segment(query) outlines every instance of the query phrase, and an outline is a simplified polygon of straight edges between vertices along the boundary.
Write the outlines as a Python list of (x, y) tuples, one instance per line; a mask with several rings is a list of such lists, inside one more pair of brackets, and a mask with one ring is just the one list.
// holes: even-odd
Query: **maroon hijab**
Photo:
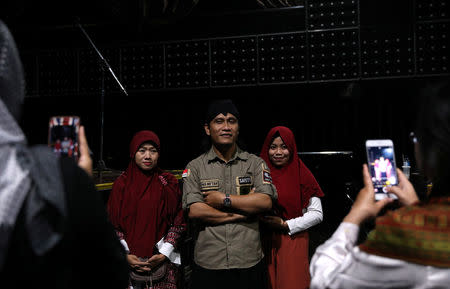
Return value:
[(130, 249), (130, 253), (142, 257), (149, 257), (153, 255), (155, 246), (154, 245), (166, 234), (168, 229), (173, 222), (180, 205), (179, 200), (181, 195), (177, 180), (174, 176), (168, 173), (164, 173), (158, 166), (150, 171), (145, 171), (139, 168), (135, 161), (135, 155), (140, 146), (144, 143), (149, 142), (153, 143), (159, 151), (160, 147), (160, 142), (158, 137), (153, 131), (139, 131), (133, 138), (130, 145), (130, 161), (127, 169), (114, 183), (108, 203), (108, 210), (111, 221), (116, 228), (124, 234), (124, 237)]
[[(282, 126), (278, 126), (271, 129), (266, 137), (260, 154), (261, 158), (265, 160), (271, 171), (273, 182), (276, 187), (278, 194), (278, 200), (275, 209), (278, 215), (284, 219), (292, 219), (303, 215), (302, 210), (308, 206), (311, 197), (321, 197), (324, 195), (319, 185), (310, 171), (299, 158), (297, 152), (297, 148), (293, 132), (289, 128)], [(286, 166), (279, 168), (275, 167), (269, 160), (269, 150), (274, 138), (279, 135), (290, 152), (291, 158)]]

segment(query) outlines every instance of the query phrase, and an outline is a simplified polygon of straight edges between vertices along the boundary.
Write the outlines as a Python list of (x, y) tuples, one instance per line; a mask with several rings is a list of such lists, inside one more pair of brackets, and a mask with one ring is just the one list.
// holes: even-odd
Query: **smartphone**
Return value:
[(368, 166), (375, 192), (375, 199), (380, 200), (389, 197), (394, 199), (398, 199), (395, 195), (387, 192), (387, 187), (399, 184), (396, 169), (396, 163), (393, 142), (389, 139), (374, 139), (366, 141), (366, 147)]
[(52, 149), (54, 153), (60, 156), (65, 156), (73, 158), (78, 162), (79, 154), (79, 139), (78, 139), (80, 124), (80, 118), (77, 116), (54, 116), (50, 118), (49, 122), (48, 145)]

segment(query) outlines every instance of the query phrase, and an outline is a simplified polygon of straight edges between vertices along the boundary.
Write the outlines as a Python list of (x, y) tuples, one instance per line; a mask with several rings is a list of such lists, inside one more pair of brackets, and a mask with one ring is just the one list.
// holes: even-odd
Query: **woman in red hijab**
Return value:
[[(167, 269), (163, 278), (151, 284), (151, 288), (171, 289), (176, 288), (179, 272), (180, 256), (176, 249), (181, 236), (186, 227), (181, 206), (181, 191), (176, 178), (171, 173), (165, 172), (158, 167), (158, 161), (160, 153), (160, 142), (158, 136), (153, 131), (139, 131), (133, 138), (130, 145), (130, 161), (127, 169), (114, 183), (108, 202), (108, 215), (128, 253), (127, 258), (132, 273), (130, 277), (134, 274), (144, 275), (154, 271), (164, 264)], [(149, 285), (149, 282), (137, 282), (130, 278), (131, 282), (130, 287), (135, 289), (144, 288)]]
[(275, 216), (265, 216), (260, 219), (267, 225), (263, 237), (266, 244), (266, 258), (268, 267), (269, 283), (269, 289), (293, 289), (308, 288), (310, 283), (308, 247), (309, 239), (307, 229), (321, 222), (323, 217), (321, 203), (319, 197), (323, 197), (323, 192), (310, 171), (298, 157), (294, 134), (288, 127), (278, 126), (271, 129), (266, 137), (260, 156), (264, 159), (270, 168), (273, 181), (278, 193), (278, 200), (274, 207)]

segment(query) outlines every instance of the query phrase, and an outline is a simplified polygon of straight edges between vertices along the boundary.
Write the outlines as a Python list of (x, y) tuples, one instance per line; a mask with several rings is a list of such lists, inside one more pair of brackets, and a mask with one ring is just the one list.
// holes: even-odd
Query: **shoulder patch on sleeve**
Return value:
[(270, 172), (268, 168), (267, 169), (263, 163), (262, 166), (262, 179), (264, 180), (262, 180), (264, 184), (272, 184), (272, 178)]
[(190, 174), (190, 169), (185, 169), (182, 174), (182, 178), (187, 178)]

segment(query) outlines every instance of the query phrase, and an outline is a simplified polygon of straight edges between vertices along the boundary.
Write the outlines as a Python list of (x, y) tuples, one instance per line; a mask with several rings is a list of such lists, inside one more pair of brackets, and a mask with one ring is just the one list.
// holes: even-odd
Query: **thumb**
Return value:
[(364, 164), (363, 167), (363, 178), (364, 186), (373, 190), (373, 185), (371, 176), (369, 172), (369, 170), (367, 164)]
[(80, 154), (83, 155), (89, 154), (89, 148), (87, 142), (85, 133), (85, 129), (84, 126), (80, 126), (79, 133), (79, 144)]
[(399, 197), (403, 194), (402, 193), (401, 189), (397, 186), (392, 186), (388, 188), (388, 192), (391, 193), (395, 194), (398, 198)]
[(393, 199), (389, 198), (385, 198), (385, 199), (380, 200), (375, 203), (375, 206), (377, 214), (381, 211), (384, 207), (393, 202)]
[(399, 184), (402, 183), (404, 183), (408, 181), (408, 179), (402, 171), (403, 170), (401, 170), (397, 168), (397, 172)]

